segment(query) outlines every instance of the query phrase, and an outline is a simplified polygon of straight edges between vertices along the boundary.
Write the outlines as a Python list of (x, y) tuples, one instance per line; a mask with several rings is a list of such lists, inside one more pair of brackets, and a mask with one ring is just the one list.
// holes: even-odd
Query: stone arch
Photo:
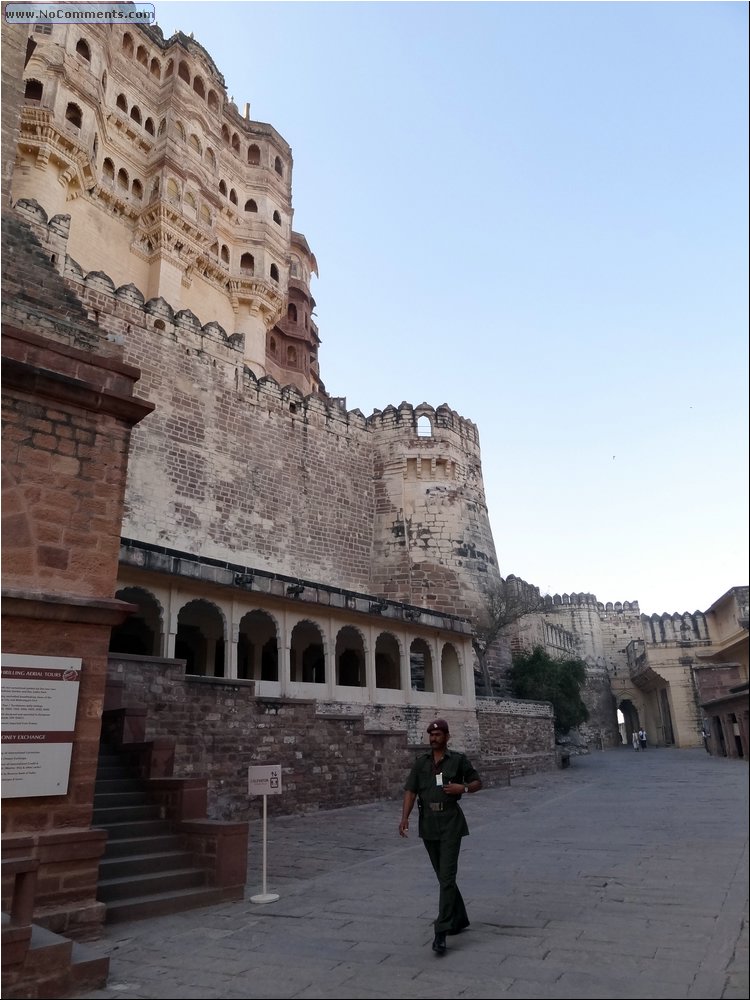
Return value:
[(336, 674), (336, 684), (341, 686), (356, 687), (366, 687), (365, 653), (364, 640), (361, 632), (356, 627), (347, 625), (342, 627), (337, 634), (335, 652)]
[(218, 111), (219, 109), (219, 102), (218, 97), (215, 91), (209, 89), (208, 96), (208, 105), (211, 110)]
[(396, 636), (389, 632), (381, 632), (377, 638), (375, 648), (375, 683), (377, 688), (395, 690), (401, 690), (401, 676), (400, 667), (401, 651), (399, 642)]
[(265, 610), (255, 609), (243, 615), (239, 625), (237, 652), (237, 662), (238, 678), (274, 681), (279, 680), (278, 627), (276, 620)]
[(260, 148), (256, 144), (252, 144), (248, 147), (247, 160), (248, 165), (260, 165)]
[(127, 57), (132, 57), (134, 52), (134, 42), (132, 37), (129, 32), (126, 32), (123, 37), (122, 46), (122, 50)]
[(148, 68), (148, 53), (146, 47), (140, 44), (137, 49), (136, 56), (136, 61), (143, 66)]
[(175, 657), (186, 661), (186, 673), (207, 676), (224, 676), (225, 626), (225, 619), (221, 610), (213, 603), (203, 599), (195, 599), (182, 606), (178, 614), (178, 624), (175, 645)]
[(137, 105), (132, 105), (130, 112), (130, 118), (137, 123), (135, 124), (142, 125), (142, 115), (140, 110)]
[(441, 667), (442, 689), (444, 694), (459, 695), (463, 694), (463, 688), (461, 672), (461, 665), (458, 653), (454, 645), (447, 641), (443, 646), (441, 652)]
[(155, 57), (151, 59), (150, 67), (150, 71), (151, 75), (157, 79), (161, 79), (161, 65), (158, 59)]
[(248, 252), (241, 254), (240, 265), (240, 270), (245, 273), (250, 275), (254, 274), (255, 263), (253, 255)]
[(416, 421), (416, 432), (418, 437), (428, 438), (433, 436), (433, 430), (431, 421), (429, 417), (423, 414), (418, 417)]
[(184, 60), (180, 62), (178, 68), (178, 77), (189, 84), (191, 81), (189, 69), (187, 64)]
[(412, 641), (409, 652), (410, 668), (410, 685), (412, 690), (428, 692), (435, 692), (434, 673), (432, 651), (427, 641), (421, 638), (417, 638)]
[(65, 116), (65, 121), (77, 129), (80, 129), (82, 124), (82, 111), (79, 105), (74, 102), (69, 102), (66, 107)]
[(33, 78), (25, 80), (25, 85), (24, 100), (29, 103), (37, 103), (41, 104), (43, 97), (43, 86), (42, 82)]
[(88, 43), (82, 38), (78, 40), (76, 47), (76, 52), (81, 58), (87, 62), (91, 62), (91, 52)]
[(248, 199), (245, 204), (244, 209), (245, 212), (256, 213), (258, 212), (258, 208), (257, 204), (254, 199)]
[(205, 87), (204, 83), (202, 79), (199, 75), (196, 75), (193, 80), (193, 90), (201, 99), (205, 99)]
[(323, 684), (326, 680), (326, 658), (323, 634), (319, 626), (307, 618), (296, 623), (292, 631), (290, 641), (290, 677), (292, 682), (314, 684)]
[(126, 586), (116, 592), (116, 598), (138, 607), (138, 611), (133, 613), (126, 621), (112, 629), (109, 648), (109, 652), (149, 656), (161, 656), (161, 637), (164, 630), (164, 611), (160, 602), (148, 589), (138, 586)]

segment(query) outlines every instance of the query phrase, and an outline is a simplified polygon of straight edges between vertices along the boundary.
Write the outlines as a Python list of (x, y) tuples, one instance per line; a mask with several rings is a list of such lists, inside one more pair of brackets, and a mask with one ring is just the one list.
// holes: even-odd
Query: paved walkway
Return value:
[(464, 934), (448, 939), (448, 954), (437, 958), (430, 949), (438, 888), (426, 854), (415, 832), (405, 841), (396, 834), (401, 803), (381, 803), (301, 817), (269, 818), (267, 890), (281, 894), (277, 902), (256, 905), (248, 897), (261, 891), (260, 822), (252, 822), (250, 871), (245, 901), (110, 927), (98, 947), (112, 955), (108, 988), (85, 995), (91, 1000), (146, 998), (406, 998), (656, 998), (705, 1000), (748, 997), (748, 767), (741, 761), (711, 758), (704, 750), (650, 749), (644, 753), (625, 748), (573, 758), (570, 769), (516, 779), (511, 786), (463, 797), (471, 834), (464, 842), (458, 878), (473, 924)]

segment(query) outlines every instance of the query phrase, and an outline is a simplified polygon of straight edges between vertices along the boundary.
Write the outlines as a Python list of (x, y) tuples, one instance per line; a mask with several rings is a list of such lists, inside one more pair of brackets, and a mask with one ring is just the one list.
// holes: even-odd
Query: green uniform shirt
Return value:
[[(461, 796), (447, 795), (436, 781), (438, 772), (442, 774), (443, 786), (452, 783), (466, 784), (479, 779), (479, 774), (464, 754), (446, 748), (442, 761), (437, 766), (437, 770), (433, 765), (433, 755), (431, 751), (418, 757), (406, 781), (405, 789), (418, 795), (419, 817), (419, 836), (426, 840), (435, 840), (447, 835), (462, 837), (469, 834), (469, 829), (459, 803)], [(443, 806), (440, 810), (430, 809), (431, 804)]]

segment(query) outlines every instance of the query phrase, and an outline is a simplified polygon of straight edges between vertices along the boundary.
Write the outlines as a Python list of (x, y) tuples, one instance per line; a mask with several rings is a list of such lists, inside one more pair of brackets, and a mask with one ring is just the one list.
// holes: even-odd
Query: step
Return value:
[(105, 923), (111, 923), (148, 918), (165, 914), (180, 912), (189, 909), (213, 905), (227, 901), (227, 895), (219, 888), (205, 887), (201, 889), (189, 889), (171, 893), (163, 893), (107, 903)]
[(170, 832), (164, 832), (152, 836), (124, 837), (117, 839), (108, 839), (104, 854), (104, 859), (126, 858), (140, 854), (148, 854), (180, 850), (184, 848), (184, 837)]
[(95, 777), (95, 781), (117, 779), (121, 780), (132, 779), (139, 779), (140, 775), (137, 769), (127, 765), (113, 763), (105, 765), (99, 762)]
[(152, 819), (139, 821), (110, 823), (106, 824), (109, 840), (115, 840), (123, 838), (145, 837), (163, 835), (171, 832), (169, 825), (165, 820)]
[(77, 943), (61, 937), (37, 925), (32, 925), (32, 941), (24, 966), (11, 970), (4, 970), (3, 1000), (19, 1000), (30, 997), (61, 997), (74, 996), (106, 986), (110, 959), (89, 946)]
[(135, 822), (143, 820), (158, 820), (162, 818), (161, 807), (156, 803), (148, 803), (138, 805), (115, 807), (94, 808), (92, 816), (92, 825), (109, 827), (113, 824), (124, 822)]
[(130, 854), (121, 857), (105, 858), (100, 861), (99, 868), (99, 880), (108, 880), (127, 877), (132, 879), (142, 874), (188, 868), (192, 866), (194, 861), (193, 856), (189, 851), (176, 851)]
[(170, 893), (182, 890), (205, 886), (206, 882), (206, 871), (197, 868), (189, 867), (175, 870), (155, 872), (119, 878), (100, 879), (97, 888), (97, 899), (106, 903), (117, 900), (129, 899), (135, 896), (142, 897), (154, 894)]
[(131, 790), (121, 789), (113, 789), (109, 791), (99, 791), (95, 789), (94, 798), (94, 811), (106, 808), (127, 807), (153, 804), (144, 790), (136, 788)]
[(132, 777), (129, 778), (100, 779), (95, 782), (94, 792), (95, 796), (102, 794), (121, 794), (131, 792), (146, 792), (146, 787), (142, 779)]

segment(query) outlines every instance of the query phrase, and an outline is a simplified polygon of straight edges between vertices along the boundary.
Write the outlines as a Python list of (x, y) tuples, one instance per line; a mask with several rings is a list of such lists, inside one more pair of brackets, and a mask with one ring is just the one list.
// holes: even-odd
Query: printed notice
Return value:
[(81, 658), (29, 656), (18, 654), (2, 654), (2, 798), (67, 794), (74, 735), (81, 666)]
[(281, 779), (281, 765), (266, 765), (262, 766), (248, 766), (248, 796), (282, 794)]

